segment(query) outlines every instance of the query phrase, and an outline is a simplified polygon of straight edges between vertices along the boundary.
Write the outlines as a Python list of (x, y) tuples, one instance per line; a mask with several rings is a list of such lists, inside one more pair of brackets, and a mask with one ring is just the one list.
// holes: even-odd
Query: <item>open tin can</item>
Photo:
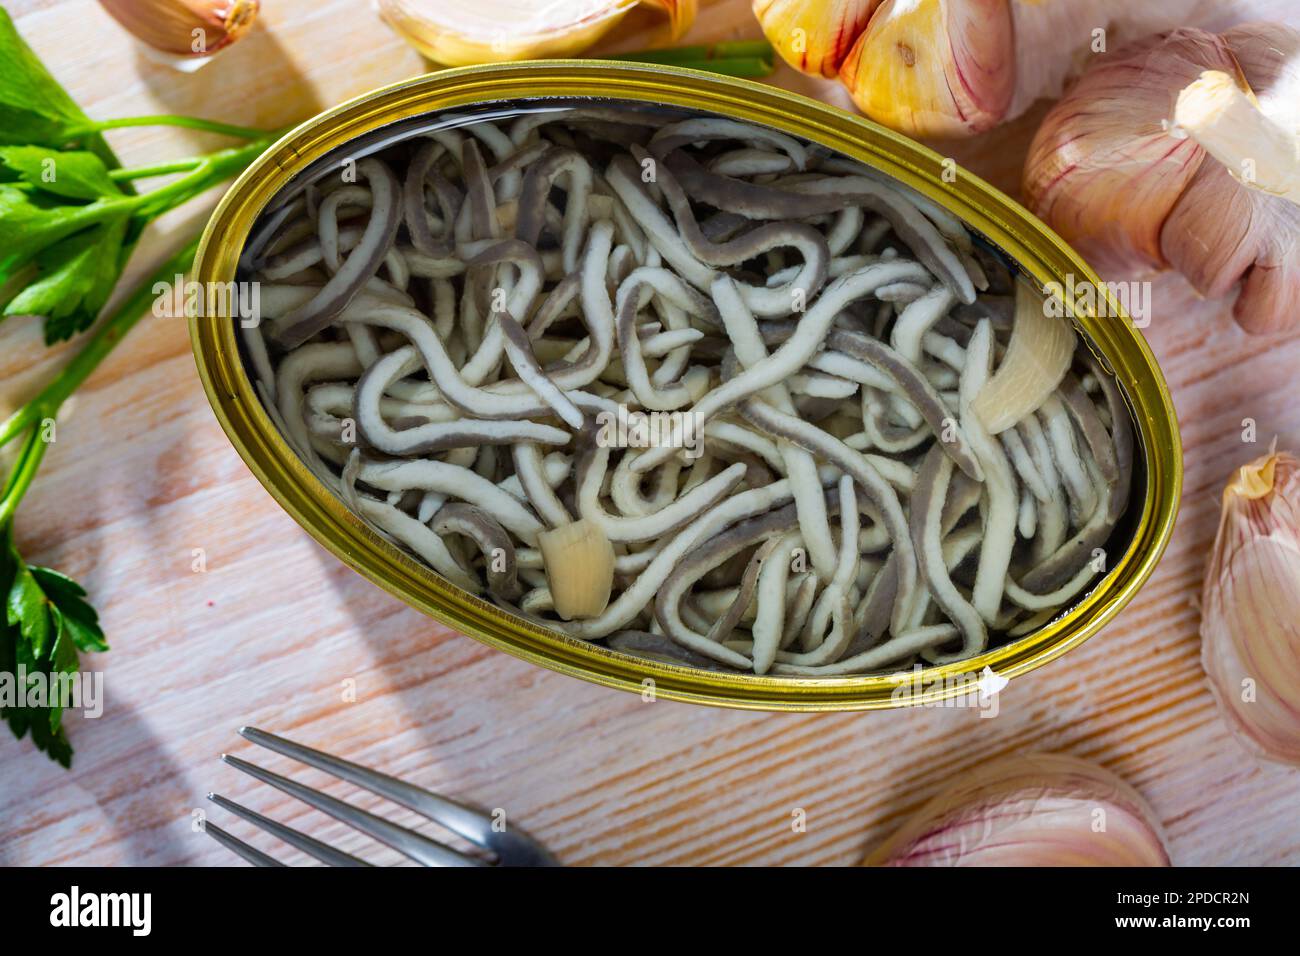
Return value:
[[(1130, 404), (1137, 441), (1125, 546), (1091, 590), (1039, 629), (964, 661), (926, 668), (920, 681), (911, 671), (843, 677), (764, 676), (699, 669), (622, 654), (523, 619), (461, 590), (364, 523), (299, 459), (266, 412), (245, 369), (236, 320), (225, 313), (192, 316), (190, 330), (201, 379), (217, 417), (250, 470), (305, 530), (346, 563), (405, 602), (460, 632), (533, 663), (604, 685), (680, 700), (743, 708), (800, 711), (875, 709), (934, 701), (970, 692), (985, 668), (1008, 679), (1052, 660), (1098, 632), (1130, 600), (1151, 573), (1171, 535), (1182, 486), (1181, 445), (1169, 391), (1146, 343), (1117, 302), (1105, 294), (1104, 309), (1093, 308), (1102, 282), (1062, 240), (1021, 206), (965, 170), (956, 171), (935, 152), (858, 116), (773, 87), (676, 68), (593, 61), (538, 61), (440, 71), (380, 89), (332, 109), (294, 129), (257, 160), (230, 189), (209, 222), (197, 259), (195, 281), (234, 284), (243, 250), (260, 216), (291, 184), (355, 147), (359, 155), (407, 136), (423, 121), (454, 110), (516, 110), (527, 104), (579, 100), (684, 108), (766, 126), (822, 146), (875, 168), (947, 210), (1017, 265), (1023, 282), (1066, 290), (1075, 325), (1122, 387)], [(1086, 300), (1071, 291), (1082, 286), (1095, 290)]]

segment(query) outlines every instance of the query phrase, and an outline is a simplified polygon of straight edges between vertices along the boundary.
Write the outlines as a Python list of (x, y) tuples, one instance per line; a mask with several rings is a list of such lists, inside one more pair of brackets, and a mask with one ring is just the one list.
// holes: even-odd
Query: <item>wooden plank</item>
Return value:
[[(211, 789), (386, 863), (395, 857), (217, 762), (225, 750), (285, 771), (290, 762), (253, 752), (234, 732), (242, 723), (261, 726), (425, 785), (505, 810), (571, 863), (845, 864), (855, 862), (946, 780), (998, 754), (1044, 748), (1096, 759), (1120, 772), (1151, 800), (1166, 827), (1176, 863), (1293, 865), (1300, 861), (1300, 774), (1253, 761), (1231, 740), (1214, 711), (1198, 661), (1196, 594), (1217, 519), (1217, 495), (1228, 473), (1276, 435), (1284, 448), (1300, 446), (1300, 406), (1285, 400), (1300, 354), (1297, 337), (1248, 338), (1233, 327), (1221, 304), (1198, 303), (1179, 281), (1160, 282), (1148, 336), (1173, 387), (1187, 450), (1186, 490), (1177, 533), (1156, 575), (1118, 620), (1076, 653), (1011, 683), (993, 720), (953, 707), (846, 716), (739, 713), (637, 698), (526, 665), (426, 620), (344, 568), (286, 517), (244, 468), (217, 426), (199, 386), (181, 322), (149, 319), (97, 373), (64, 418), (41, 478), (22, 509), (18, 533), (24, 553), (83, 579), (101, 610), (114, 651), (86, 660), (105, 673), (107, 708), (99, 720), (69, 719), (77, 760), (67, 773), (22, 742), (0, 741), (0, 863), (230, 863), (232, 858), (192, 827)], [(91, 0), (10, 0), (19, 28), (90, 113), (102, 117), (176, 110), (244, 124), (275, 125), (421, 69), (423, 65), (366, 9), (345, 0), (267, 3), (261, 27), (197, 75), (181, 75), (144, 58)], [(62, 361), (67, 349), (43, 350), (35, 321), (12, 320), (0, 327), (0, 405), (17, 403)], [(959, 162), (1012, 189), (1035, 115), (953, 150)], [(113, 134), (128, 162), (179, 156), (214, 141), (174, 129)], [(692, 42), (757, 35), (744, 0), (706, 4)], [(136, 258), (135, 276), (201, 222), (202, 207), (162, 222)], [(658, 26), (649, 14), (633, 14), (604, 48), (636, 49), (653, 43)], [(842, 99), (842, 90), (781, 70), (781, 84)], [(1240, 442), (1244, 417), (1257, 420), (1259, 445)], [(206, 573), (192, 571), (194, 548), (205, 549)], [(806, 833), (790, 826), (796, 809), (807, 812)]]

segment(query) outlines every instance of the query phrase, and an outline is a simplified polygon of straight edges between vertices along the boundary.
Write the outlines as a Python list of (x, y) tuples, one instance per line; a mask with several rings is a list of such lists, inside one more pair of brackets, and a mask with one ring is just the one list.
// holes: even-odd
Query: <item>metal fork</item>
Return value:
[[(417, 812), (492, 854), (492, 859), (465, 854), (417, 832), (233, 756), (222, 754), (222, 761), (359, 830), (425, 866), (559, 866), (558, 862), (540, 843), (517, 828), (497, 830), (491, 815), (389, 776), (251, 727), (242, 727), (238, 733), (251, 742), (324, 771)], [(330, 866), (371, 866), (366, 862), (212, 792), (207, 799)], [(286, 866), (281, 861), (247, 844), (213, 824), (205, 822), (204, 831), (222, 845), (255, 866)]]

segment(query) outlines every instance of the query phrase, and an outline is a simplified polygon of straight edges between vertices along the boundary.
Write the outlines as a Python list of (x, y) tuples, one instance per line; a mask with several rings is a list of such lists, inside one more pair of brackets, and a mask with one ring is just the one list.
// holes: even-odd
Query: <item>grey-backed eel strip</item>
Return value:
[(920, 413), (944, 450), (964, 473), (977, 480), (984, 480), (983, 468), (971, 449), (965, 428), (948, 411), (937, 391), (918, 368), (883, 342), (855, 332), (835, 330), (827, 336), (827, 346), (868, 363), (886, 374)]
[(942, 554), (941, 521), (952, 473), (951, 462), (936, 445), (930, 449), (923, 460), (911, 500), (911, 538), (921, 573), (935, 602), (957, 627), (963, 639), (962, 649), (956, 653), (943, 655), (943, 661), (961, 659), (981, 652), (987, 644), (987, 630), (984, 620), (972, 604), (963, 597), (951, 580)]
[(850, 448), (838, 439), (794, 416), (785, 414), (756, 399), (748, 399), (739, 408), (746, 420), (768, 434), (783, 439), (840, 468), (862, 489), (868, 501), (877, 509), (893, 543), (899, 584), (892, 616), (893, 627), (896, 632), (900, 631), (909, 614), (915, 597), (917, 580), (917, 563), (906, 519), (896, 492), (861, 453)]
[[(924, 276), (925, 272), (918, 264), (903, 261), (877, 263), (845, 275), (829, 284), (799, 321), (792, 335), (764, 361), (749, 367), (696, 402), (691, 410), (697, 429), (719, 412), (741, 400), (783, 380), (798, 371), (822, 345), (834, 319), (846, 305), (868, 295), (881, 284), (912, 276)], [(675, 444), (651, 449), (632, 466), (635, 471), (644, 471), (656, 466), (677, 452), (682, 435), (675, 434)]]
[(370, 183), (372, 198), (371, 214), (361, 238), (339, 268), (312, 298), (285, 316), (275, 337), (280, 345), (287, 349), (295, 348), (334, 322), (362, 288), (377, 272), (384, 259), (395, 243), (401, 220), (400, 185), (391, 170), (380, 159), (368, 158), (357, 162), (357, 172)]
[(738, 213), (752, 219), (795, 219), (837, 211), (851, 204), (861, 205), (886, 218), (909, 249), (963, 302), (975, 302), (975, 289), (962, 263), (931, 223), (904, 198), (884, 185), (862, 177), (854, 177), (852, 182), (829, 180), (824, 188), (815, 183), (807, 183), (803, 192), (752, 183), (710, 172), (681, 150), (659, 157), (691, 196), (718, 209)]
[(436, 534), (460, 534), (470, 537), (480, 549), (485, 563), (485, 573), (489, 592), (507, 601), (515, 601), (523, 594), (518, 579), (514, 546), (508, 533), (501, 524), (480, 508), (459, 502), (448, 502), (434, 515), (429, 528)]

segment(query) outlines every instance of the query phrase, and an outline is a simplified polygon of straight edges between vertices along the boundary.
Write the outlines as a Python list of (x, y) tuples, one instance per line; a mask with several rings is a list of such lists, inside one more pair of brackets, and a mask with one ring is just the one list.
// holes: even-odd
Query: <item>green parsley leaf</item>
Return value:
[[(0, 683), (0, 719), (4, 719), (18, 739), (25, 735), (28, 725), (28, 717), (25, 709), (18, 708), (13, 701), (6, 703), (6, 694), (16, 694), (16, 684), (18, 669), (16, 651), (17, 631), (8, 625), (6, 619), (0, 615), (0, 681), (12, 681), (7, 687)], [(7, 585), (3, 573), (4, 569), (0, 566), (0, 586), (4, 586), (4, 593), (8, 594)], [(5, 560), (0, 554), (0, 564)]]
[(20, 562), (7, 597), (7, 620), (9, 625), (17, 627), (22, 640), (26, 642), (34, 659), (39, 660), (44, 657), (51, 634), (49, 607), (45, 594), (26, 565)]
[(5, 280), (19, 268), (27, 263), (43, 248), (67, 234), (56, 232), (64, 217), (59, 206), (11, 184), (0, 184), (0, 281)]
[(118, 278), (129, 218), (122, 217), (62, 239), (37, 255), (38, 277), (9, 302), (3, 311), (4, 315), (40, 315), (45, 317), (45, 338), (48, 345), (66, 339), (90, 326), (108, 299)]
[(26, 729), (30, 730), (31, 739), (35, 746), (65, 768), (70, 768), (73, 751), (62, 726), (53, 726), (46, 711), (39, 708), (23, 708)]
[(18, 33), (7, 11), (0, 6), (0, 143), (36, 143), (54, 147), (64, 146), (74, 136), (76, 130), (89, 122), (85, 114), (49, 72)]
[(58, 604), (67, 599), (81, 599), (87, 597), (87, 592), (80, 584), (70, 577), (53, 569), (32, 565), (30, 569), (46, 593)]
[(0, 146), (0, 164), (21, 181), (43, 191), (67, 198), (82, 200), (93, 200), (104, 197), (117, 197), (124, 194), (109, 175), (108, 168), (98, 156), (88, 151), (60, 151), (41, 146)]
[(83, 651), (108, 651), (108, 647), (95, 609), (84, 600), (86, 592), (77, 582), (59, 572), (44, 567), (32, 566), (30, 570), (50, 600), (61, 615), (63, 624), (76, 647)]
[[(53, 695), (61, 688), (60, 675), (76, 673), (79, 667), (78, 650), (103, 651), (108, 648), (95, 611), (84, 599), (87, 593), (76, 581), (53, 569), (26, 564), (10, 542), (8, 533), (0, 533), (0, 587), (7, 596), (5, 616), (0, 617), (0, 672), (16, 682), (20, 665), (28, 677), (43, 673)], [(6, 705), (0, 697), (0, 715), (19, 739), (30, 732), (32, 743), (65, 767), (70, 765), (72, 750), (62, 726), (62, 712), (67, 702), (52, 696), (45, 707)]]
[(12, 183), (0, 184), (0, 281), (4, 281), (14, 271), (32, 260), (44, 249), (70, 235), (132, 210), (133, 198), (101, 199), (86, 205), (66, 206), (56, 197), (30, 192)]
[(51, 615), (56, 635), (51, 651), (49, 715), (48, 720), (50, 729), (57, 732), (60, 728), (62, 712), (69, 702), (62, 697), (63, 683), (60, 679), (60, 675), (77, 673), (79, 666), (77, 649), (66, 626), (66, 619), (56, 606), (51, 608)]

